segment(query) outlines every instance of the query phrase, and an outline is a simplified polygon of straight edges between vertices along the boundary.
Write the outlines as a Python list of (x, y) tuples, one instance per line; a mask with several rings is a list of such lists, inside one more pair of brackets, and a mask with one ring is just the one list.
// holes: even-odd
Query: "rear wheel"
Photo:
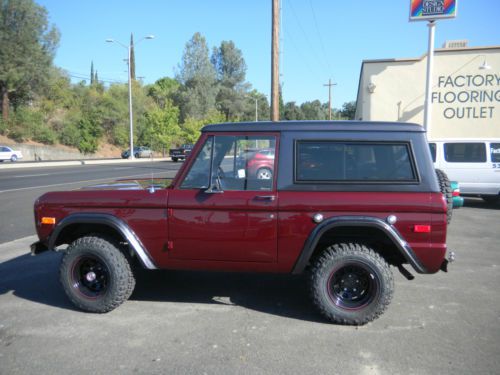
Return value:
[(178, 160), (178, 158), (176, 157), (172, 157), (172, 161), (175, 162), (179, 161)]
[(129, 262), (125, 256), (111, 240), (97, 236), (86, 236), (78, 239), (69, 245), (62, 260), (60, 268), (60, 280), (65, 292), (74, 305), (81, 309), (89, 312), (104, 313), (113, 310), (129, 298), (135, 286), (135, 280)]
[(387, 262), (378, 254), (366, 246), (356, 243), (340, 243), (327, 248), (313, 263), (310, 279), (311, 293), (312, 299), (315, 305), (324, 316), (332, 322), (350, 325), (361, 325), (372, 321), (382, 314), (391, 301), (394, 287), (393, 275)]
[(443, 194), (446, 200), (447, 208), (447, 223), (450, 224), (452, 218), (453, 206), (453, 198), (451, 186), (449, 179), (445, 172), (439, 169), (436, 169), (436, 176), (437, 176), (441, 193)]
[(272, 171), (268, 168), (261, 168), (256, 172), (257, 179), (265, 180), (269, 180), (272, 179)]

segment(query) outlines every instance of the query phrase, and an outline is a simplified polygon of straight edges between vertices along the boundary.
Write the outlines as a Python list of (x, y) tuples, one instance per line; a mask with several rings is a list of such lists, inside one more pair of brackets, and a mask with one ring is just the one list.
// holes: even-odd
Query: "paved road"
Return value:
[(495, 209), (478, 200), (467, 200), (467, 206), (456, 211), (449, 232), (448, 245), (457, 252), (457, 260), (448, 274), (417, 275), (415, 280), (407, 281), (396, 272), (396, 287), (394, 300), (385, 314), (375, 322), (359, 328), (327, 324), (311, 307), (304, 278), (288, 276), (189, 272), (153, 272), (140, 275), (133, 297), (113, 312), (100, 315), (76, 311), (66, 298), (58, 282), (59, 253), (45, 253), (33, 258), (27, 254), (27, 246), (33, 237), (0, 246), (0, 374), (233, 374), (500, 374), (500, 262), (499, 239), (500, 205)]
[(0, 170), (0, 244), (34, 234), (35, 232), (33, 220), (33, 204), (36, 199), (45, 192), (57, 190), (69, 190), (97, 183), (113, 180), (119, 178), (147, 178), (152, 175), (156, 177), (173, 177), (182, 163), (162, 162), (152, 162), (130, 163), (115, 165), (84, 165), (65, 167), (56, 167)]

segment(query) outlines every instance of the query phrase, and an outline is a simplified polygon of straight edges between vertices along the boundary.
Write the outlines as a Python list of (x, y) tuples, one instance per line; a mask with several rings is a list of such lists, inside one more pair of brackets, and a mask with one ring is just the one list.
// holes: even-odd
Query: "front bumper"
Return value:
[(47, 246), (47, 245), (40, 241), (38, 241), (30, 245), (31, 253), (33, 255), (37, 255), (48, 250), (49, 250)]

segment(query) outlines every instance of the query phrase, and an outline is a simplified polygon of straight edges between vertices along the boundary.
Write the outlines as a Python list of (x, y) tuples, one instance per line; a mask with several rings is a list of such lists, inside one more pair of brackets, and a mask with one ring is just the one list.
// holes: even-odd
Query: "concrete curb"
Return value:
[(10, 163), (6, 164), (2, 163), (0, 166), (0, 170), (5, 169), (22, 169), (27, 168), (50, 167), (70, 166), (83, 165), (115, 164), (140, 163), (155, 161), (171, 161), (170, 157), (166, 158), (156, 158), (152, 159), (148, 158), (131, 160), (125, 159), (105, 159), (91, 160), (93, 159), (85, 160), (57, 161), (38, 162), (28, 163), (19, 162), (15, 163)]

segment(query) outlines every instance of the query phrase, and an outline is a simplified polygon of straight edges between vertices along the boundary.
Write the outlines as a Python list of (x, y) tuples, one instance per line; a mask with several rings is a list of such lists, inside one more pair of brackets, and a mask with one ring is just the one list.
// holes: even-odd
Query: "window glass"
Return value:
[(196, 159), (180, 188), (214, 188), (222, 190), (272, 190), (275, 168), (275, 155), (276, 141), (274, 136), (216, 136), (209, 139)]
[(496, 163), (500, 162), (500, 143), (491, 143), (490, 146), (491, 161)]
[(365, 142), (361, 143), (324, 141), (298, 141), (296, 155), (296, 181), (316, 181), (335, 182), (358, 181), (376, 182), (383, 181), (416, 181), (416, 174), (409, 150), (409, 145), (405, 143), (375, 143)]
[(212, 151), (213, 141), (213, 137), (209, 137), (202, 148), (192, 166), (181, 185), (181, 188), (186, 189), (207, 189), (209, 186), (209, 180), (210, 170)]
[(445, 157), (446, 162), (458, 162), (467, 163), (482, 162), (486, 162), (486, 148), (484, 143), (445, 143), (444, 147)]
[(433, 162), (436, 162), (436, 144), (434, 143), (429, 143), (429, 147), (431, 154), (431, 155)]

